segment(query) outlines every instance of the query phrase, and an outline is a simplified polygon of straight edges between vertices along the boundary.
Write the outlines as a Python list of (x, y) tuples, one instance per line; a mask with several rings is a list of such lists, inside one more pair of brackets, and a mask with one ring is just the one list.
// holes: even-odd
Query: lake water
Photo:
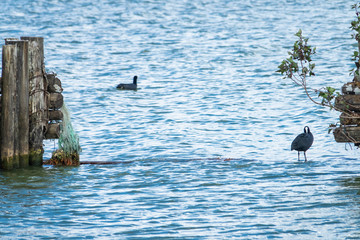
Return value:
[[(356, 239), (360, 239), (360, 152), (349, 145), (336, 143), (332, 135), (327, 133), (329, 124), (338, 122), (339, 113), (312, 104), (301, 89), (275, 72), (296, 39), (294, 35), (301, 27), (310, 44), (317, 47), (315, 78), (308, 80), (312, 88), (332, 86), (338, 89), (345, 83), (352, 80), (348, 73), (353, 66), (351, 56), (357, 45), (351, 38), (350, 24), (355, 15), (351, 7), (354, 1), (326, 0), (285, 1), (173, 0), (162, 1), (150, 0), (17, 0), (3, 0), (0, 9), (0, 38), (27, 36), (42, 36), (45, 40), (45, 64), (48, 72), (54, 71), (62, 81), (65, 101), (72, 114), (72, 123), (79, 136), (83, 151), (81, 161), (116, 161), (122, 163), (114, 165), (82, 165), (78, 167), (45, 167), (0, 172), (0, 239)], [(310, 127), (316, 140), (307, 154), (309, 162), (297, 161), (297, 153), (290, 151), (291, 142), (303, 129), (306, 124)], [(119, 91), (114, 87), (121, 82), (131, 82), (134, 75), (138, 75), (139, 91)], [(50, 155), (56, 142), (46, 141), (46, 156)]]

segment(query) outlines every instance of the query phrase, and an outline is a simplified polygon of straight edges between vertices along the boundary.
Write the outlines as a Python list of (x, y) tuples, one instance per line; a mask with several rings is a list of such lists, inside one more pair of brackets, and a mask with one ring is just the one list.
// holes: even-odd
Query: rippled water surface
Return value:
[[(313, 105), (306, 97), (302, 90), (274, 72), (295, 40), (294, 33), (301, 28), (311, 44), (317, 46), (316, 65), (316, 77), (309, 82), (312, 87), (333, 86), (339, 89), (346, 82), (351, 80), (347, 71), (352, 68), (351, 55), (357, 46), (350, 36), (350, 22), (355, 16), (351, 6), (354, 1), (284, 1), (260, 0), (256, 1), (204, 0), (200, 1), (110, 0), (99, 1), (81, 0), (3, 0), (0, 9), (0, 38), (27, 36), (41, 36), (45, 38), (45, 62), (47, 70), (56, 72), (63, 83), (65, 102), (72, 112), (72, 122), (79, 135), (83, 150), (81, 161), (115, 161), (121, 163), (113, 165), (85, 165), (61, 168), (47, 166), (0, 173), (0, 235), (2, 239), (237, 239), (360, 239), (360, 168), (359, 151), (335, 142), (332, 135), (327, 133), (328, 124), (337, 122), (339, 113)], [(291, 142), (296, 135), (302, 132), (305, 125), (310, 126), (316, 140), (307, 154), (309, 162), (297, 162), (297, 153), (289, 151)], [(133, 75), (139, 75), (139, 91), (119, 91), (114, 88), (119, 82), (131, 82)], [(54, 142), (45, 142), (48, 156), (54, 148)]]

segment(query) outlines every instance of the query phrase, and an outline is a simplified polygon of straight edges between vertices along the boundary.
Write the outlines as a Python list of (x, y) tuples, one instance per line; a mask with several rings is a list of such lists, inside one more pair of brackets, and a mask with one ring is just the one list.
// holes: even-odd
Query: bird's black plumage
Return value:
[(133, 83), (131, 84), (125, 84), (121, 83), (117, 85), (117, 88), (123, 90), (137, 90), (137, 76), (134, 76), (133, 79)]
[(310, 132), (310, 128), (307, 126), (305, 126), (304, 129), (304, 133), (299, 134), (293, 141), (291, 145), (291, 150), (295, 150), (298, 151), (298, 160), (300, 160), (300, 153), (301, 151), (304, 152), (305, 162), (307, 161), (306, 155), (306, 151), (310, 148), (313, 143), (314, 138), (312, 133)]

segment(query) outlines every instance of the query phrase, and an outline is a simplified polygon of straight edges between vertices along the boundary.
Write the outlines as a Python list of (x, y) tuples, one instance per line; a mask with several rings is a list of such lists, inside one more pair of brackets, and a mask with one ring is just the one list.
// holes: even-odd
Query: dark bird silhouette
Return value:
[(134, 76), (133, 79), (133, 83), (131, 84), (125, 84), (121, 83), (117, 85), (117, 89), (126, 90), (137, 90), (137, 76)]
[(305, 163), (307, 160), (306, 155), (306, 151), (310, 148), (312, 144), (314, 139), (313, 135), (310, 131), (310, 127), (306, 126), (304, 128), (304, 133), (299, 134), (293, 141), (291, 145), (291, 150), (295, 150), (298, 151), (298, 160), (300, 160), (300, 151), (304, 152), (305, 159)]

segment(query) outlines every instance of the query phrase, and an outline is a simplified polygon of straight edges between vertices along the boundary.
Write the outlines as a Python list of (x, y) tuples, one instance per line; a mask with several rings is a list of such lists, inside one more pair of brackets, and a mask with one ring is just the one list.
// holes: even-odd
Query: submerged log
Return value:
[(117, 164), (126, 164), (135, 162), (133, 161), (82, 161), (81, 160), (80, 165), (90, 164), (91, 165), (108, 165), (112, 164), (110, 165)]
[(42, 165), (43, 151), (43, 144), (44, 132), (46, 131), (48, 122), (48, 114), (47, 116), (48, 108), (48, 97), (46, 92), (47, 88), (47, 82), (44, 76), (45, 71), (44, 66), (44, 54), (43, 37), (21, 37), (22, 40), (29, 40), (29, 102), (30, 108), (29, 112), (30, 116), (30, 136), (29, 140), (30, 152), (30, 165), (38, 166)]
[(334, 129), (333, 134), (336, 142), (346, 143), (347, 142), (360, 143), (360, 127), (356, 126), (343, 126)]

